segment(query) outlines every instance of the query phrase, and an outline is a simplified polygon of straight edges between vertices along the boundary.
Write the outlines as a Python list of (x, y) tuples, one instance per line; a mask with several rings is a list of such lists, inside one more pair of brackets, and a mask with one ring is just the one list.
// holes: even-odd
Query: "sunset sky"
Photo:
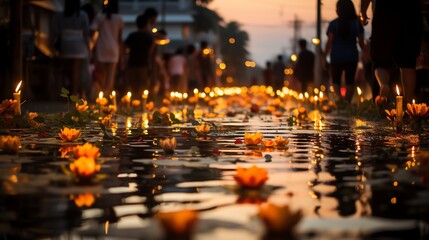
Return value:
[[(240, 23), (243, 30), (247, 31), (250, 38), (250, 42), (248, 48), (251, 54), (251, 58), (256, 61), (258, 65), (264, 65), (265, 61), (273, 59), (279, 54), (285, 54), (289, 55), (292, 53), (293, 21), (296, 17), (302, 21), (301, 36), (310, 41), (316, 34), (315, 21), (316, 23), (316, 4), (317, 0), (305, 0), (301, 1), (291, 0), (214, 0), (208, 7), (219, 12), (226, 22), (232, 21), (236, 21)], [(335, 7), (337, 0), (322, 0), (322, 17), (326, 22), (322, 26), (322, 36), (324, 38), (328, 22), (336, 17)], [(357, 12), (360, 8), (360, 0), (353, 0)], [(369, 27), (365, 30), (368, 32)], [(369, 37), (367, 33), (365, 37)]]

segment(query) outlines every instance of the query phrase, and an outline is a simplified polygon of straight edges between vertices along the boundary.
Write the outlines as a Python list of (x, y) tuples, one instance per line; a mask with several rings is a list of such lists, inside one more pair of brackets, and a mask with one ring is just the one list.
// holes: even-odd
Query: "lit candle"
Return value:
[(130, 106), (132, 94), (131, 92), (127, 92), (127, 96), (126, 100), (127, 104), (127, 110), (131, 109), (130, 108)]
[(21, 95), (20, 97), (21, 92), (20, 88), (22, 83), (22, 79), (17, 86), (14, 93), (13, 92), (13, 97), (17, 102), (17, 104), (15, 110), (15, 114), (17, 115), (21, 115)]
[(116, 93), (116, 91), (112, 91), (111, 95), (110, 96), (110, 97), (112, 101), (112, 103), (115, 109), (117, 109)]
[(102, 106), (103, 108), (102, 103), (102, 102), (104, 95), (104, 94), (101, 90), (99, 93), (99, 106), (100, 104), (99, 110), (100, 114), (102, 111)]
[(402, 124), (403, 106), (403, 96), (400, 96), (400, 94), (399, 90), (398, 85), (396, 85), (396, 89), (398, 97), (397, 95), (396, 98), (396, 120), (397, 132), (400, 132), (402, 129)]
[(357, 89), (358, 97), (358, 108), (360, 108), (361, 102), (361, 97), (362, 91), (360, 87), (358, 85)]
[(149, 92), (148, 90), (144, 90), (143, 92), (142, 99), (143, 99), (142, 104), (142, 111), (145, 112), (146, 110), (147, 99), (148, 97)]

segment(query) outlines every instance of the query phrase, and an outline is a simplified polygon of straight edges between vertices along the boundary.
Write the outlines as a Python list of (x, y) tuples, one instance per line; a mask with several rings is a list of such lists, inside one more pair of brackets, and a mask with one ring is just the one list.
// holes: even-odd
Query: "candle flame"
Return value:
[(146, 96), (150, 93), (149, 92), (148, 90), (144, 90), (143, 94)]
[(106, 221), (105, 224), (105, 235), (109, 234), (108, 233), (109, 227), (109, 221)]
[(199, 91), (196, 87), (193, 91), (194, 94), (198, 94)]
[(112, 91), (112, 96), (115, 97), (116, 95), (116, 91)]
[(299, 95), (299, 99), (302, 100), (304, 96), (303, 97), (303, 93), (300, 93)]
[(102, 99), (104, 95), (104, 94), (101, 90), (99, 93), (99, 99)]
[(130, 98), (131, 98), (132, 94), (131, 92), (127, 92), (127, 97)]
[(22, 83), (22, 79), (18, 84), (15, 90), (15, 92), (21, 91), (20, 90), (21, 85)]
[(412, 104), (415, 104), (415, 99), (412, 99)]
[(170, 97), (173, 97), (171, 98), (175, 97), (175, 93), (173, 92), (171, 92), (170, 95)]
[(321, 100), (324, 96), (324, 94), (321, 90), (319, 93), (319, 97)]
[(400, 94), (400, 93), (398, 85), (396, 85), (396, 90), (398, 97)]
[(183, 98), (186, 99), (188, 98), (188, 93), (183, 93)]
[(362, 91), (360, 87), (357, 87), (357, 92), (359, 96), (362, 94)]

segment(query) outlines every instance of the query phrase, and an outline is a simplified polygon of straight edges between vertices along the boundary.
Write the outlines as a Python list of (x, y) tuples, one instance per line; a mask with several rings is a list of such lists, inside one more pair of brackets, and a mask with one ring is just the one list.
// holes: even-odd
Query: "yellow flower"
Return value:
[(406, 111), (408, 115), (412, 118), (416, 118), (427, 119), (429, 118), (429, 107), (424, 103), (420, 104), (412, 103), (414, 104), (407, 103), (407, 109)]
[(59, 134), (58, 134), (61, 139), (66, 142), (70, 142), (75, 141), (80, 137), (81, 133), (81, 131), (73, 128), (70, 128), (64, 127)]
[(106, 106), (108, 103), (108, 102), (107, 98), (103, 98), (105, 97), (101, 98), (102, 99), (98, 98), (96, 99), (96, 103), (97, 103), (102, 106)]
[(210, 132), (211, 126), (205, 123), (202, 123), (202, 124), (195, 126), (195, 128), (196, 132), (200, 135), (204, 135), (208, 134), (209, 130)]
[(263, 136), (260, 132), (257, 132), (253, 134), (251, 133), (245, 133), (244, 137), (244, 141), (246, 145), (259, 145), (257, 144), (261, 143)]
[(168, 236), (186, 236), (191, 234), (194, 229), (198, 219), (198, 212), (193, 210), (180, 210), (182, 211), (168, 212), (159, 212), (154, 216), (158, 219), (165, 230)]
[(169, 137), (171, 138), (160, 139), (160, 141), (159, 143), (161, 147), (166, 153), (171, 152), (173, 152), (176, 147), (176, 138), (174, 137)]
[(265, 183), (268, 179), (268, 173), (266, 169), (264, 168), (260, 168), (255, 165), (251, 166), (253, 167), (247, 168), (237, 167), (237, 171), (235, 176), (234, 177), (235, 181), (242, 187), (253, 188), (259, 188), (265, 184)]
[(84, 157), (96, 159), (101, 155), (99, 151), (99, 148), (87, 142), (86, 144), (76, 146), (73, 150), (73, 153), (76, 159), (81, 158), (79, 157)]
[(19, 150), (20, 146), (20, 138), (21, 137), (8, 135), (9, 136), (0, 136), (0, 148), (3, 152), (8, 153), (15, 153)]
[(95, 159), (91, 157), (87, 157), (84, 156), (80, 157), (71, 163), (70, 164), (70, 170), (74, 176), (80, 179), (84, 179), (93, 177), (96, 173), (100, 171), (100, 165), (96, 163)]
[(264, 146), (264, 147), (269, 148), (273, 147), (275, 143), (276, 142), (270, 139), (268, 140), (263, 140), (262, 142)]
[(281, 147), (287, 145), (289, 143), (289, 139), (288, 138), (284, 138), (281, 136), (275, 136), (274, 141), (276, 145), (277, 146)]
[(132, 102), (131, 103), (133, 107), (137, 107), (140, 106), (141, 102), (140, 100), (132, 100)]
[(89, 193), (81, 193), (83, 194), (79, 194), (76, 196), (73, 194), (70, 195), (70, 199), (72, 199), (77, 207), (84, 207), (82, 206), (90, 207), (95, 201), (95, 197), (93, 194)]
[(83, 103), (81, 106), (79, 103), (76, 103), (76, 110), (79, 112), (83, 112), (87, 110), (88, 110), (89, 106), (87, 105), (87, 101), (86, 101), (82, 99), (80, 99), (84, 102)]
[(35, 112), (29, 112), (28, 115), (28, 123), (32, 126), (36, 128), (38, 128), (44, 124), (40, 123), (39, 123), (34, 120), (34, 118), (38, 117), (38, 114)]
[(263, 222), (266, 228), (267, 233), (277, 235), (287, 234), (292, 232), (295, 226), (299, 223), (303, 216), (301, 210), (292, 211), (288, 205), (283, 206), (279, 206), (269, 203), (264, 204), (260, 205), (259, 212), (259, 216)]

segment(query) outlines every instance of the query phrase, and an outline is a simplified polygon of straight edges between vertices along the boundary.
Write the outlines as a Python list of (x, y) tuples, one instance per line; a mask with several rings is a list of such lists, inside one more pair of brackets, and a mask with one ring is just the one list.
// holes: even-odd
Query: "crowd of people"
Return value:
[(168, 95), (171, 91), (184, 92), (191, 91), (195, 88), (201, 89), (214, 84), (214, 54), (210, 49), (207, 41), (200, 41), (198, 50), (194, 43), (179, 47), (172, 55), (159, 50), (160, 46), (166, 43), (167, 35), (164, 30), (153, 31), (157, 20), (158, 12), (153, 8), (148, 8), (135, 19), (136, 29), (123, 39), (124, 22), (119, 12), (119, 5), (117, 0), (111, 0), (103, 4), (100, 13), (96, 14), (95, 10), (91, 4), (80, 6), (80, 1), (66, 0), (64, 11), (54, 17), (52, 25), (52, 44), (61, 63), (62, 85), (70, 89), (71, 93), (86, 98), (95, 98), (101, 90), (109, 95), (114, 89), (121, 94), (129, 91), (138, 96), (142, 94), (144, 90), (149, 90), (152, 96), (161, 96)]

